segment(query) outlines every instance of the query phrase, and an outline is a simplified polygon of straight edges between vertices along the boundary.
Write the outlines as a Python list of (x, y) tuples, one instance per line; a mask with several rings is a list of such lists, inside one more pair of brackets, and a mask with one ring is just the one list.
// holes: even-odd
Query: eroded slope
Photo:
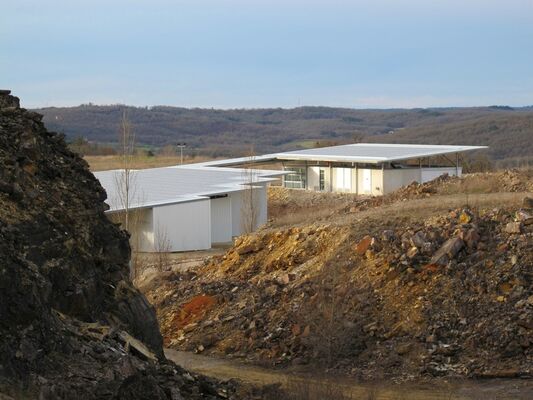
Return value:
[(330, 223), (302, 223), (293, 227), (272, 228), (240, 239), (224, 256), (215, 258), (205, 266), (193, 271), (169, 274), (154, 282), (148, 298), (155, 305), (166, 344), (173, 348), (248, 359), (272, 365), (303, 365), (326, 367), (373, 379), (385, 376), (403, 378), (426, 376), (531, 376), (533, 356), (533, 232), (532, 203), (526, 201), (523, 207), (515, 203), (483, 209), (462, 208), (449, 211), (429, 208), (417, 213), (397, 213), (386, 207), (365, 214), (343, 213), (330, 218)]

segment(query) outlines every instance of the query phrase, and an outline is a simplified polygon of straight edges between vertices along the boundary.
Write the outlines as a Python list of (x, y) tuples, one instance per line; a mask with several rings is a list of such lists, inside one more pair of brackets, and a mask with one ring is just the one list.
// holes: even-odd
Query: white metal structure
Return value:
[[(131, 172), (128, 209), (137, 211), (139, 221), (133, 234), (137, 237), (138, 250), (147, 252), (161, 250), (160, 241), (164, 239), (169, 247), (168, 251), (183, 251), (209, 249), (213, 244), (230, 242), (232, 238), (242, 233), (246, 216), (243, 212), (245, 200), (254, 203), (245, 207), (252, 207), (255, 211), (253, 223), (255, 228), (267, 221), (267, 185), (283, 174), (281, 171), (228, 168), (212, 168), (199, 164), (137, 170)], [(122, 169), (94, 173), (108, 194), (109, 213), (124, 212), (123, 189), (121, 183)]]
[[(359, 143), (354, 144), (205, 162), (196, 164), (138, 170), (132, 172), (129, 208), (139, 210), (138, 246), (141, 251), (158, 251), (159, 233), (163, 232), (170, 245), (170, 251), (179, 251), (209, 249), (214, 243), (224, 243), (243, 233), (244, 204), (254, 204), (254, 228), (267, 221), (267, 185), (282, 175), (284, 187), (322, 191), (333, 191), (382, 196), (414, 181), (425, 182), (444, 174), (460, 176), (462, 172), (459, 162), (458, 153), (482, 149), (487, 146), (451, 146)], [(122, 169), (94, 173), (108, 193), (109, 213), (124, 212), (124, 207), (121, 200), (120, 179)], [(278, 162), (283, 163), (283, 171), (234, 168), (239, 165)], [(438, 164), (439, 159), (447, 160), (447, 165)], [(455, 155), (455, 161), (448, 158), (449, 154)]]
[[(284, 186), (290, 188), (324, 191), (347, 192), (370, 195), (384, 195), (413, 182), (426, 182), (444, 174), (459, 176), (463, 173), (459, 163), (459, 153), (487, 148), (482, 146), (428, 145), (359, 143), (271, 154), (258, 157), (211, 161), (203, 164), (210, 166), (226, 166), (252, 162), (264, 163), (272, 161), (283, 162), (283, 169), (287, 172), (283, 180)], [(452, 154), (452, 159), (448, 158)]]

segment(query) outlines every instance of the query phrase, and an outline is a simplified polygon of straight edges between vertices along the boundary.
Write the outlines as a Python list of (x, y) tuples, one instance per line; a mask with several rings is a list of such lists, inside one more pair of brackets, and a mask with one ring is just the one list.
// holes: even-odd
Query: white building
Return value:
[(276, 162), (281, 163), (284, 171), (288, 172), (283, 179), (283, 185), (288, 188), (335, 192), (346, 192), (367, 195), (384, 195), (413, 182), (424, 183), (446, 173), (451, 176), (461, 176), (462, 168), (459, 163), (459, 154), (468, 151), (483, 149), (487, 146), (424, 145), (360, 143), (272, 154), (256, 157), (252, 160), (245, 158), (209, 162), (204, 165), (217, 166), (228, 166), (252, 162), (261, 163)]
[(129, 202), (124, 201), (124, 170), (113, 170), (94, 173), (108, 194), (109, 214), (124, 212), (127, 204), (129, 210), (135, 210), (136, 225), (133, 233), (139, 251), (152, 252), (162, 248), (161, 240), (165, 240), (165, 251), (183, 251), (209, 249), (214, 244), (231, 242), (232, 238), (241, 234), (251, 224), (253, 230), (267, 221), (267, 197), (266, 188), (269, 183), (276, 180), (284, 172), (229, 168), (211, 168), (202, 164), (192, 164), (181, 166), (136, 170), (131, 173), (129, 196)]
[[(137, 223), (135, 236), (138, 250), (150, 252), (161, 249), (161, 240), (167, 242), (166, 251), (180, 251), (209, 249), (214, 244), (231, 242), (233, 237), (255, 229), (267, 221), (267, 185), (283, 175), (283, 185), (288, 188), (322, 191), (345, 192), (367, 195), (384, 195), (413, 182), (426, 182), (444, 174), (460, 176), (462, 171), (459, 161), (459, 154), (466, 151), (483, 149), (487, 146), (460, 146), (381, 144), (365, 144), (361, 143), (240, 158), (161, 168), (156, 168), (133, 171), (128, 209), (136, 211)], [(108, 195), (109, 213), (124, 213), (122, 169), (95, 173)], [(239, 165), (281, 163), (283, 171), (239, 169)]]

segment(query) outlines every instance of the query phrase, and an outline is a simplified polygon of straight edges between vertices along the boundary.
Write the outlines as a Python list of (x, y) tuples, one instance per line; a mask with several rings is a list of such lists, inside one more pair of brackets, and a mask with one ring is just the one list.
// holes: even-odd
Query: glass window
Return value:
[(294, 188), (301, 189), (306, 188), (306, 172), (304, 167), (300, 168), (301, 167), (292, 167), (284, 169), (291, 172), (285, 176), (284, 181), (284, 186), (288, 188)]
[(320, 169), (319, 172), (319, 189), (320, 191), (324, 191), (325, 189), (325, 171), (322, 169)]

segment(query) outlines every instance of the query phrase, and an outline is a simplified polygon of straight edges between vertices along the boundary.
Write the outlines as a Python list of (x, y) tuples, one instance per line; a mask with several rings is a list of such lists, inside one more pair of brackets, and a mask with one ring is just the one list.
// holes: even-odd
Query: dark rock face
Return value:
[[(194, 377), (164, 359), (162, 341), (154, 311), (143, 295), (134, 288), (128, 278), (129, 247), (127, 234), (116, 227), (104, 216), (106, 194), (83, 160), (67, 149), (63, 136), (46, 130), (39, 115), (19, 108), (19, 99), (10, 95), (8, 90), (0, 92), (0, 393), (16, 394), (23, 393), (24, 398), (54, 399), (91, 398), (134, 398), (127, 394), (145, 384), (143, 398), (204, 398), (200, 389), (191, 390), (201, 381), (213, 393), (215, 385)], [(151, 371), (141, 376), (138, 371)]]

